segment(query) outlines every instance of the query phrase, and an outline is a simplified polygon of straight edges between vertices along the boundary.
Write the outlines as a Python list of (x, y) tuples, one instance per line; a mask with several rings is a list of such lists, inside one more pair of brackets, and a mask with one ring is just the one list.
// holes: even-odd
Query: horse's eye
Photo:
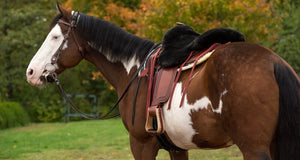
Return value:
[(53, 39), (57, 40), (59, 37), (60, 36), (53, 36)]

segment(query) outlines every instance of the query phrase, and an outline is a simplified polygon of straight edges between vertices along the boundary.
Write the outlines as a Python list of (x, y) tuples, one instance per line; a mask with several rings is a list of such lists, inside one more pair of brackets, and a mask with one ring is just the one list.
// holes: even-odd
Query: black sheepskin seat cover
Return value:
[(172, 28), (167, 31), (163, 38), (162, 45), (162, 51), (158, 57), (157, 62), (160, 66), (164, 68), (178, 66), (184, 62), (188, 57), (191, 51), (198, 51), (209, 48), (212, 44), (217, 43), (224, 44), (228, 42), (232, 42), (245, 41), (245, 36), (241, 33), (235, 30), (228, 28), (216, 28), (209, 30), (201, 35), (195, 31), (191, 27), (184, 25), (179, 25)]

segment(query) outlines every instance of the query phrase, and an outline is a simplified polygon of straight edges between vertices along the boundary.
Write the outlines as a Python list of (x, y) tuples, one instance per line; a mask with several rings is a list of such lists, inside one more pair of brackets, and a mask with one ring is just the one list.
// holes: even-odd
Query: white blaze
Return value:
[[(62, 43), (64, 38), (62, 31), (59, 25), (57, 24), (56, 24), (51, 31), (50, 31), (42, 45), (32, 59), (27, 69), (27, 78), (28, 82), (29, 82), (34, 85), (42, 85), (42, 82), (40, 82), (39, 77), (41, 76), (46, 65), (51, 63), (51, 59)], [(63, 49), (67, 49), (67, 41), (63, 47)], [(59, 67), (56, 65), (51, 68), (56, 69)], [(34, 74), (28, 74), (32, 69), (32, 73)]]

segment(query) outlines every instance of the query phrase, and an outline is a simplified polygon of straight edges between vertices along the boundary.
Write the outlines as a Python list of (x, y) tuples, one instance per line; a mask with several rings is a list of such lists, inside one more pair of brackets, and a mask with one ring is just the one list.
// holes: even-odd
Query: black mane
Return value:
[(119, 61), (128, 60), (135, 56), (138, 60), (142, 61), (146, 55), (146, 54), (154, 44), (154, 42), (136, 36), (111, 23), (101, 19), (90, 16), (80, 13), (80, 18), (76, 30), (85, 40), (87, 40), (92, 47), (108, 57), (113, 61)]
[(51, 29), (57, 24), (58, 20), (62, 18), (64, 16), (61, 14), (56, 15), (55, 17), (50, 24), (50, 29)]
[[(116, 25), (104, 20), (80, 13), (80, 17), (75, 32), (88, 41), (89, 45), (94, 49), (100, 52), (114, 62), (119, 61), (126, 61), (135, 56), (136, 59), (141, 61), (145, 58), (146, 54), (154, 44), (154, 42), (139, 37), (132, 34), (117, 26)], [(59, 13), (52, 21), (49, 28), (53, 28), (57, 24), (58, 20), (64, 17)]]

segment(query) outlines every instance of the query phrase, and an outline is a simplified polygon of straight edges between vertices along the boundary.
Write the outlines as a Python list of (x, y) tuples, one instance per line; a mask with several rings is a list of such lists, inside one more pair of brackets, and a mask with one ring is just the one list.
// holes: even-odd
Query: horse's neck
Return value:
[(94, 50), (87, 53), (85, 59), (94, 64), (99, 70), (107, 81), (114, 87), (116, 88), (118, 92), (124, 90), (124, 89), (129, 82), (133, 74), (136, 70), (137, 66), (135, 64), (131, 65), (133, 66), (128, 74), (127, 70), (122, 62), (111, 62), (111, 61), (107, 59), (107, 57), (100, 53)]
[(85, 58), (92, 63), (99, 69), (102, 74), (117, 90), (122, 88), (131, 78), (133, 70), (138, 66), (140, 62), (147, 53), (147, 52), (154, 44), (153, 42), (136, 36), (109, 22), (89, 16), (83, 14), (83, 19), (79, 23), (77, 27), (79, 36), (83, 42), (84, 40), (88, 44), (84, 46), (88, 53)]

